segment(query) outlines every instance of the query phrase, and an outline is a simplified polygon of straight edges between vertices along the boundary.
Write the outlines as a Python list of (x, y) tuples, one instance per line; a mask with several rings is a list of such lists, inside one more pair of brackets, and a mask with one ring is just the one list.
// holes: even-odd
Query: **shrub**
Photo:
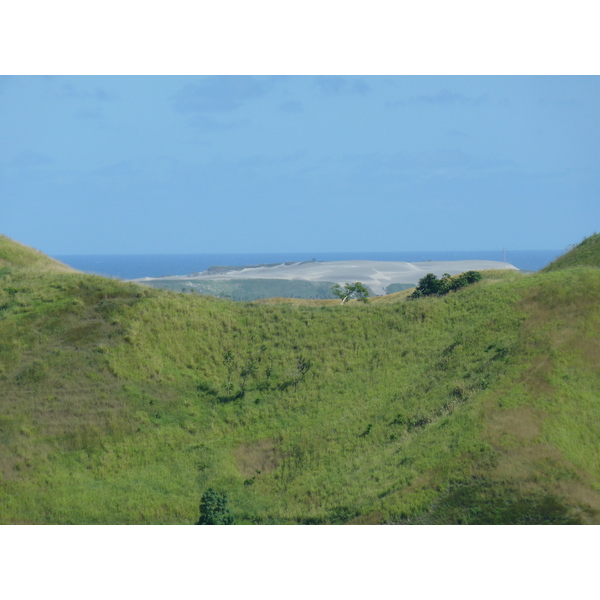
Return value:
[(210, 487), (203, 495), (200, 504), (200, 516), (199, 521), (195, 524), (202, 525), (229, 525), (234, 524), (233, 516), (230, 512), (227, 506), (228, 502), (228, 498), (227, 494), (220, 494)]
[(468, 271), (457, 276), (453, 277), (446, 273), (439, 280), (435, 274), (430, 273), (421, 278), (415, 291), (408, 298), (415, 299), (425, 296), (438, 295), (444, 295), (451, 291), (456, 291), (465, 286), (476, 282), (482, 280), (482, 274), (477, 271)]

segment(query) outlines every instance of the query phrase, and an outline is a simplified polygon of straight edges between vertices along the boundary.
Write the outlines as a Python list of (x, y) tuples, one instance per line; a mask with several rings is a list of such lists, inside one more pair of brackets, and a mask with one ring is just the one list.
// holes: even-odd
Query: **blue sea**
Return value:
[[(416, 262), (430, 260), (443, 261), (466, 260), (483, 260), (504, 261), (503, 251), (447, 251), (427, 252), (421, 251), (377, 252), (364, 252), (267, 253), (209, 254), (86, 255), (56, 255), (54, 258), (80, 271), (127, 280), (145, 277), (158, 277), (172, 275), (185, 275), (203, 271), (212, 266), (236, 266), (317, 260), (324, 261), (363, 260)], [(537, 271), (565, 252), (563, 250), (509, 251), (505, 254), (507, 262), (524, 271)]]

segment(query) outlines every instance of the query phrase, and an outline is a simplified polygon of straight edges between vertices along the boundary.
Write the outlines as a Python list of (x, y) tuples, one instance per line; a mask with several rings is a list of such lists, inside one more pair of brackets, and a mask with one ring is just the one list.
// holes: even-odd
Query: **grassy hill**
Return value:
[(0, 235), (0, 272), (4, 274), (9, 273), (11, 269), (18, 268), (22, 270), (34, 271), (75, 273), (76, 270), (60, 262), (45, 255), (39, 251), (19, 243), (1, 234)]
[(559, 269), (578, 267), (582, 266), (591, 267), (600, 267), (600, 234), (594, 234), (583, 240), (580, 244), (575, 245), (565, 254), (558, 258), (541, 271), (545, 272), (553, 271)]
[(407, 300), (405, 291), (365, 304), (322, 300), (236, 302), (198, 295), (175, 293), (59, 269), (55, 262), (2, 236), (0, 250), (0, 523), (195, 523), (201, 496), (210, 487), (227, 495), (236, 523), (598, 523), (600, 519), (600, 336), (600, 270), (593, 266), (557, 267), (532, 275), (509, 271), (486, 272), (483, 281), (446, 296)]

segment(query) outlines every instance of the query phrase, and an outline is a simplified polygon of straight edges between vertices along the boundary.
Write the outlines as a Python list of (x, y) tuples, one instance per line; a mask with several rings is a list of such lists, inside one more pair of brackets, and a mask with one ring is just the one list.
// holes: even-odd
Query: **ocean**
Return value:
[[(136, 255), (55, 255), (54, 258), (80, 271), (126, 280), (147, 277), (158, 277), (172, 275), (185, 275), (206, 270), (212, 266), (237, 266), (317, 260), (322, 261), (362, 260), (419, 262), (429, 260), (443, 261), (464, 260), (484, 260), (503, 261), (503, 251), (432, 251), (366, 252), (260, 253), (216, 254), (158, 254)], [(546, 250), (512, 251), (506, 252), (506, 261), (523, 271), (536, 271), (542, 268), (564, 253), (564, 250)]]

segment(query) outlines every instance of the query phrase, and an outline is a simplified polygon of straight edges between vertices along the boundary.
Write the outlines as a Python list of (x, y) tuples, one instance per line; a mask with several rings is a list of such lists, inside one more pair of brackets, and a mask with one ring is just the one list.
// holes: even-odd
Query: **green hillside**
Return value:
[(582, 266), (591, 267), (600, 267), (600, 234), (595, 234), (585, 239), (579, 244), (574, 246), (566, 253), (554, 261), (541, 271), (547, 272), (559, 269), (578, 267)]
[(600, 523), (600, 302), (600, 270), (590, 266), (567, 267), (529, 275), (511, 271), (486, 272), (482, 281), (445, 296), (408, 300), (406, 291), (367, 304), (301, 300), (242, 303), (194, 294), (181, 294), (73, 272), (57, 272), (53, 261), (31, 250), (27, 260), (20, 245), (0, 237), (0, 523), (196, 523), (202, 496), (210, 488), (227, 495), (235, 523)]
[(60, 262), (45, 255), (39, 251), (19, 243), (1, 234), (0, 235), (0, 272), (5, 274), (9, 272), (11, 268), (16, 268), (28, 270), (43, 270), (47, 272), (76, 272), (74, 269)]

